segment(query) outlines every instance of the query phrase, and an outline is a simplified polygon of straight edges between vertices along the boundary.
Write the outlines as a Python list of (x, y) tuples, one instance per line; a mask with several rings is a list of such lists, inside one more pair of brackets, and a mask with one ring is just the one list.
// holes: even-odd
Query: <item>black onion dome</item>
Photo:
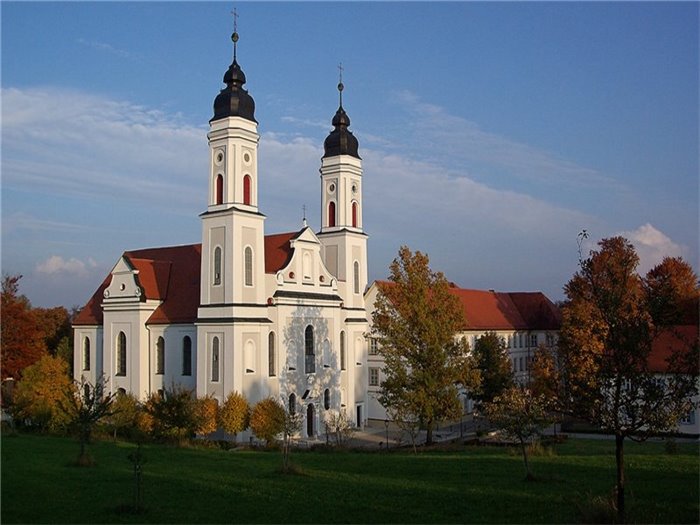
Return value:
[(323, 158), (341, 155), (349, 155), (361, 160), (358, 152), (358, 140), (348, 128), (350, 124), (350, 119), (341, 104), (332, 120), (333, 129), (324, 142), (324, 154)]
[(225, 74), (223, 80), (226, 85), (220, 92), (215, 99), (214, 104), (214, 115), (210, 122), (224, 118), (238, 116), (257, 123), (254, 117), (255, 103), (252, 97), (247, 90), (242, 87), (246, 82), (246, 77), (235, 58)]

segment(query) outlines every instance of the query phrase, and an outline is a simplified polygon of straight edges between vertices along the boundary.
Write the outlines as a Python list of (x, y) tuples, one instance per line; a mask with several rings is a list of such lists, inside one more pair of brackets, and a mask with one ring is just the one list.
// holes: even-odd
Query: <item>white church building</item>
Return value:
[[(225, 86), (216, 97), (208, 135), (209, 171), (201, 178), (208, 206), (200, 215), (203, 236), (200, 244), (125, 251), (74, 321), (74, 375), (94, 382), (104, 375), (110, 392), (129, 392), (141, 398), (176, 385), (193, 390), (198, 397), (210, 395), (222, 402), (231, 391), (239, 391), (253, 404), (269, 396), (303, 415), (302, 438), (323, 434), (325, 411), (343, 411), (356, 426), (363, 426), (368, 419), (384, 419), (387, 413), (377, 400), (381, 383), (383, 362), (369, 334), (369, 323), (377, 290), (376, 283), (368, 288), (367, 237), (363, 227), (363, 171), (356, 138), (349, 129), (350, 120), (342, 105), (342, 82), (338, 85), (340, 100), (320, 163), (321, 228), (317, 233), (307, 226), (284, 233), (266, 234), (264, 210), (258, 208), (258, 133), (254, 100), (245, 88), (246, 78), (236, 58), (237, 33), (233, 32), (233, 61), (223, 77)], [(461, 299), (467, 324), (462, 334), (472, 343), (487, 331), (496, 331), (507, 341), (515, 373), (524, 381), (532, 353), (539, 344), (554, 344), (559, 325), (557, 308), (541, 293), (502, 293), (456, 288), (452, 291)]]
[(207, 207), (201, 214), (202, 244), (126, 251), (74, 321), (74, 367), (76, 379), (83, 376), (94, 382), (104, 374), (110, 392), (130, 392), (140, 398), (177, 384), (194, 390), (197, 396), (212, 395), (221, 402), (231, 390), (240, 392), (253, 404), (269, 395), (304, 414), (302, 437), (319, 435), (325, 410), (344, 410), (357, 425), (363, 425), (367, 418), (366, 335), (369, 328), (364, 293), (367, 286), (367, 236), (363, 230), (362, 167), (357, 140), (348, 128), (351, 122), (342, 105), (342, 83), (338, 85), (340, 100), (320, 163), (321, 231), (315, 232), (304, 223), (301, 229), (269, 235), (265, 231), (265, 215), (258, 205), (258, 133), (254, 100), (245, 88), (246, 78), (236, 59), (237, 32), (233, 34), (234, 58), (224, 77), (225, 86), (216, 97), (208, 135), (209, 171), (202, 179), (202, 192), (207, 194)]

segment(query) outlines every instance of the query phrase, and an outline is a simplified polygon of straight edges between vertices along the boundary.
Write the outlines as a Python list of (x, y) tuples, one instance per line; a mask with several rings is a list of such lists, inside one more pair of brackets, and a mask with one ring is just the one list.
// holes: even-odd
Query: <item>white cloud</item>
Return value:
[(669, 237), (649, 223), (647, 223), (632, 231), (624, 231), (618, 234), (628, 239), (634, 245), (640, 260), (638, 272), (643, 275), (656, 265), (663, 261), (663, 257), (682, 257), (687, 258), (689, 250), (686, 246), (676, 243)]
[(51, 275), (66, 274), (81, 276), (88, 274), (88, 271), (97, 267), (95, 259), (89, 258), (86, 263), (75, 258), (64, 259), (62, 256), (52, 255), (46, 260), (36, 266), (36, 271), (41, 274)]
[[(76, 91), (51, 88), (35, 88), (25, 89), (9, 88), (2, 90), (3, 108), (3, 184), (7, 187), (43, 192), (50, 195), (64, 195), (100, 198), (113, 197), (144, 202), (151, 206), (173, 207), (190, 206), (194, 214), (201, 199), (196, 198), (202, 173), (206, 173), (206, 139), (204, 130), (184, 123), (177, 117), (129, 103)], [(46, 114), (51, 114), (51, 126), (46, 125)]]
[(82, 45), (98, 51), (105, 52), (123, 58), (133, 58), (132, 54), (125, 50), (117, 48), (107, 43), (80, 38), (76, 41)]

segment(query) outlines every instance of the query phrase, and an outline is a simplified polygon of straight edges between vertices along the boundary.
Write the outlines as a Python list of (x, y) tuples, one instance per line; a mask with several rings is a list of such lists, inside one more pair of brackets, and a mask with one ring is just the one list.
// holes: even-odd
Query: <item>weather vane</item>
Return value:
[(236, 51), (237, 43), (239, 39), (239, 36), (237, 32), (237, 20), (239, 15), (238, 15), (235, 6), (233, 10), (231, 13), (233, 15), (234, 25), (234, 31), (231, 38), (234, 44), (234, 62), (236, 59)]
[(342, 80), (343, 69), (342, 62), (338, 64), (339, 75), (339, 79), (338, 88), (339, 92), (340, 106), (342, 106), (342, 92), (344, 88), (344, 86)]

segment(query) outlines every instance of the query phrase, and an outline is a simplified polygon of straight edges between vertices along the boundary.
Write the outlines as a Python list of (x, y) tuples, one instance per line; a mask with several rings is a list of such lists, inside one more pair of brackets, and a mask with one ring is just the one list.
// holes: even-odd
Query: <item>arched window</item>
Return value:
[(312, 279), (312, 258), (310, 253), (304, 252), (302, 259), (302, 271), (304, 279)]
[(292, 392), (289, 396), (288, 405), (289, 414), (293, 416), (296, 412), (296, 395)]
[(359, 295), (360, 291), (360, 275), (359, 262), (355, 261), (353, 265), (353, 273), (354, 293)]
[(117, 368), (116, 375), (121, 376), (126, 376), (126, 361), (127, 355), (126, 340), (126, 336), (124, 332), (119, 332), (117, 339), (117, 343), (116, 368)]
[(352, 205), (352, 227), (358, 227), (358, 206), (357, 202), (353, 202)]
[(221, 277), (222, 255), (222, 250), (218, 245), (214, 250), (214, 259), (213, 263), (214, 267), (213, 272), (213, 285), (221, 285)]
[(253, 286), (253, 253), (252, 248), (249, 246), (244, 249), (244, 277), (246, 286)]
[(340, 362), (341, 370), (346, 370), (346, 351), (345, 332), (341, 330), (340, 337)]
[(335, 227), (336, 223), (336, 207), (335, 202), (331, 201), (328, 205), (328, 226), (331, 227)]
[(85, 337), (83, 340), (82, 364), (82, 368), (85, 372), (90, 370), (90, 341), (88, 337)]
[(126, 390), (123, 388), (118, 388), (117, 390), (117, 394), (118, 396), (122, 396), (126, 395)]
[(214, 337), (212, 341), (211, 362), (211, 382), (219, 382), (219, 337)]
[(276, 374), (276, 365), (275, 340), (275, 336), (274, 332), (270, 332), (268, 339), (268, 375), (273, 378)]
[(182, 376), (192, 376), (192, 342), (190, 336), (186, 336), (183, 338), (182, 359)]
[(325, 388), (324, 393), (324, 409), (329, 411), (330, 407), (330, 390)]
[(314, 405), (310, 403), (307, 408), (307, 437), (311, 437), (315, 435), (314, 426), (315, 428), (315, 412)]
[(164, 374), (164, 352), (165, 348), (164, 338), (162, 337), (158, 337), (156, 345), (156, 374), (160, 375)]
[(216, 178), (216, 204), (218, 205), (223, 203), (223, 186), (224, 180), (222, 175), (218, 174)]
[(252, 181), (250, 175), (245, 175), (243, 179), (243, 202), (246, 206), (251, 204), (251, 185)]
[(244, 355), (245, 373), (250, 374), (254, 373), (256, 368), (255, 363), (255, 346), (252, 340), (248, 340), (245, 344), (244, 349)]
[(314, 333), (312, 325), (307, 325), (305, 332), (305, 373), (309, 374), (315, 372), (315, 364), (314, 341)]

